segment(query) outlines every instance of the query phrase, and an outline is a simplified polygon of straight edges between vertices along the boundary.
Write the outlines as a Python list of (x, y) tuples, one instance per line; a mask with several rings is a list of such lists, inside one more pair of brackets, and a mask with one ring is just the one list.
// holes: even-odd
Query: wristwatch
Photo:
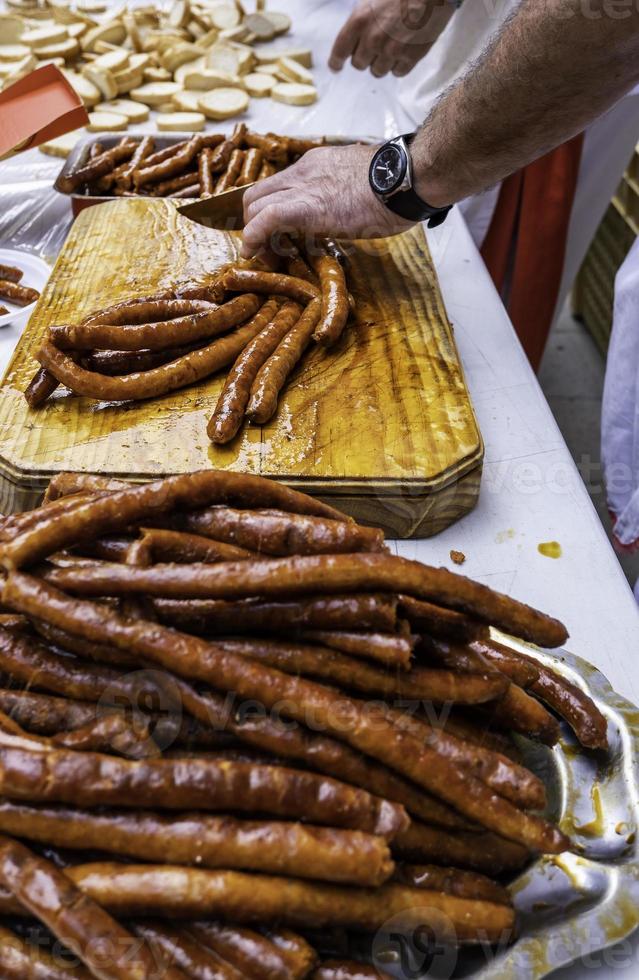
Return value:
[(432, 228), (441, 224), (447, 216), (452, 206), (434, 207), (425, 202), (413, 189), (413, 178), (410, 145), (415, 133), (395, 137), (381, 146), (376, 152), (370, 164), (369, 175), (370, 186), (377, 197), (393, 212), (413, 222), (428, 220), (428, 226)]

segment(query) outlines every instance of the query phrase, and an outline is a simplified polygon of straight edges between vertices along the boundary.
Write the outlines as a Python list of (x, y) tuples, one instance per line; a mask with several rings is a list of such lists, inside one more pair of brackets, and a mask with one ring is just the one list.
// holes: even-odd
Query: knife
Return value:
[(244, 194), (254, 183), (250, 183), (238, 188), (233, 188), (220, 194), (189, 203), (178, 208), (178, 213), (187, 218), (208, 228), (229, 231), (240, 230), (244, 227), (243, 214), (243, 202)]

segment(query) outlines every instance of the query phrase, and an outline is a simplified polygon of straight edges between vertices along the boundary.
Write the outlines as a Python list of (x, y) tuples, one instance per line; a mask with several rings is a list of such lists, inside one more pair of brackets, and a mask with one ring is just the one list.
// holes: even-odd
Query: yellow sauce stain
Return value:
[(563, 754), (570, 758), (575, 758), (581, 755), (582, 751), (581, 747), (577, 744), (571, 744), (560, 738), (559, 743), (562, 750)]
[[(576, 828), (573, 813), (566, 813), (561, 819), (559, 825), (559, 829), (565, 834), (570, 837), (574, 835)], [(574, 846), (579, 847), (576, 843)]]
[(632, 897), (616, 892), (614, 903), (614, 911), (607, 912), (603, 907), (598, 914), (599, 925), (603, 928), (607, 942), (611, 942), (625, 937), (636, 927), (639, 921), (639, 916), (636, 903)]
[(580, 858), (574, 858), (566, 860), (563, 855), (554, 855), (549, 858), (549, 863), (564, 873), (569, 880), (576, 891), (581, 891), (582, 889), (577, 870), (574, 866), (580, 864)]
[(549, 944), (546, 943), (539, 937), (530, 936), (520, 940), (518, 945), (525, 956), (527, 964), (529, 968), (531, 976), (540, 977), (544, 977), (551, 972), (552, 968), (549, 959)]
[(558, 541), (550, 541), (538, 544), (537, 549), (539, 553), (548, 558), (557, 559), (562, 556), (562, 548)]
[(508, 529), (500, 532), (496, 535), (495, 540), (496, 543), (503, 543), (506, 541), (515, 537), (515, 531), (512, 527)]
[(575, 829), (580, 835), (590, 837), (599, 837), (604, 833), (605, 827), (605, 823), (602, 800), (600, 790), (598, 784), (593, 784), (591, 791), (591, 799), (593, 804), (595, 815), (592, 821), (582, 825), (575, 825)]

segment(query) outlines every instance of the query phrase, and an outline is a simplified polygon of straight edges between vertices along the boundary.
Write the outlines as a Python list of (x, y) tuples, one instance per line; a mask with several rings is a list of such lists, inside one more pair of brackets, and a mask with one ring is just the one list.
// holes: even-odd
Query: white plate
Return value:
[[(41, 294), (51, 273), (51, 269), (49, 265), (36, 255), (25, 251), (0, 247), (0, 263), (20, 268), (24, 274), (20, 284), (29, 287), (37, 289)], [(27, 323), (35, 306), (35, 303), (22, 307), (0, 297), (0, 305), (4, 306), (10, 311), (0, 317), (0, 328), (10, 325), (21, 330)]]

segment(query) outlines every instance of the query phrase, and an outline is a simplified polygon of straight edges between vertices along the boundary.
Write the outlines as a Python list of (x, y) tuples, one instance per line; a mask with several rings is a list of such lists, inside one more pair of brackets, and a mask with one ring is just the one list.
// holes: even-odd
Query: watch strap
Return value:
[[(429, 229), (443, 224), (453, 205), (438, 208), (430, 205), (421, 198), (413, 189), (409, 189), (396, 192), (384, 198), (384, 202), (389, 209), (400, 216), (411, 221), (427, 221)], [(401, 138), (409, 149), (416, 133), (403, 134)]]
[(452, 205), (441, 208), (436, 208), (429, 205), (411, 189), (400, 191), (384, 199), (386, 206), (395, 213), (411, 221), (423, 221), (427, 220), (429, 228), (437, 227), (443, 223), (451, 209)]

